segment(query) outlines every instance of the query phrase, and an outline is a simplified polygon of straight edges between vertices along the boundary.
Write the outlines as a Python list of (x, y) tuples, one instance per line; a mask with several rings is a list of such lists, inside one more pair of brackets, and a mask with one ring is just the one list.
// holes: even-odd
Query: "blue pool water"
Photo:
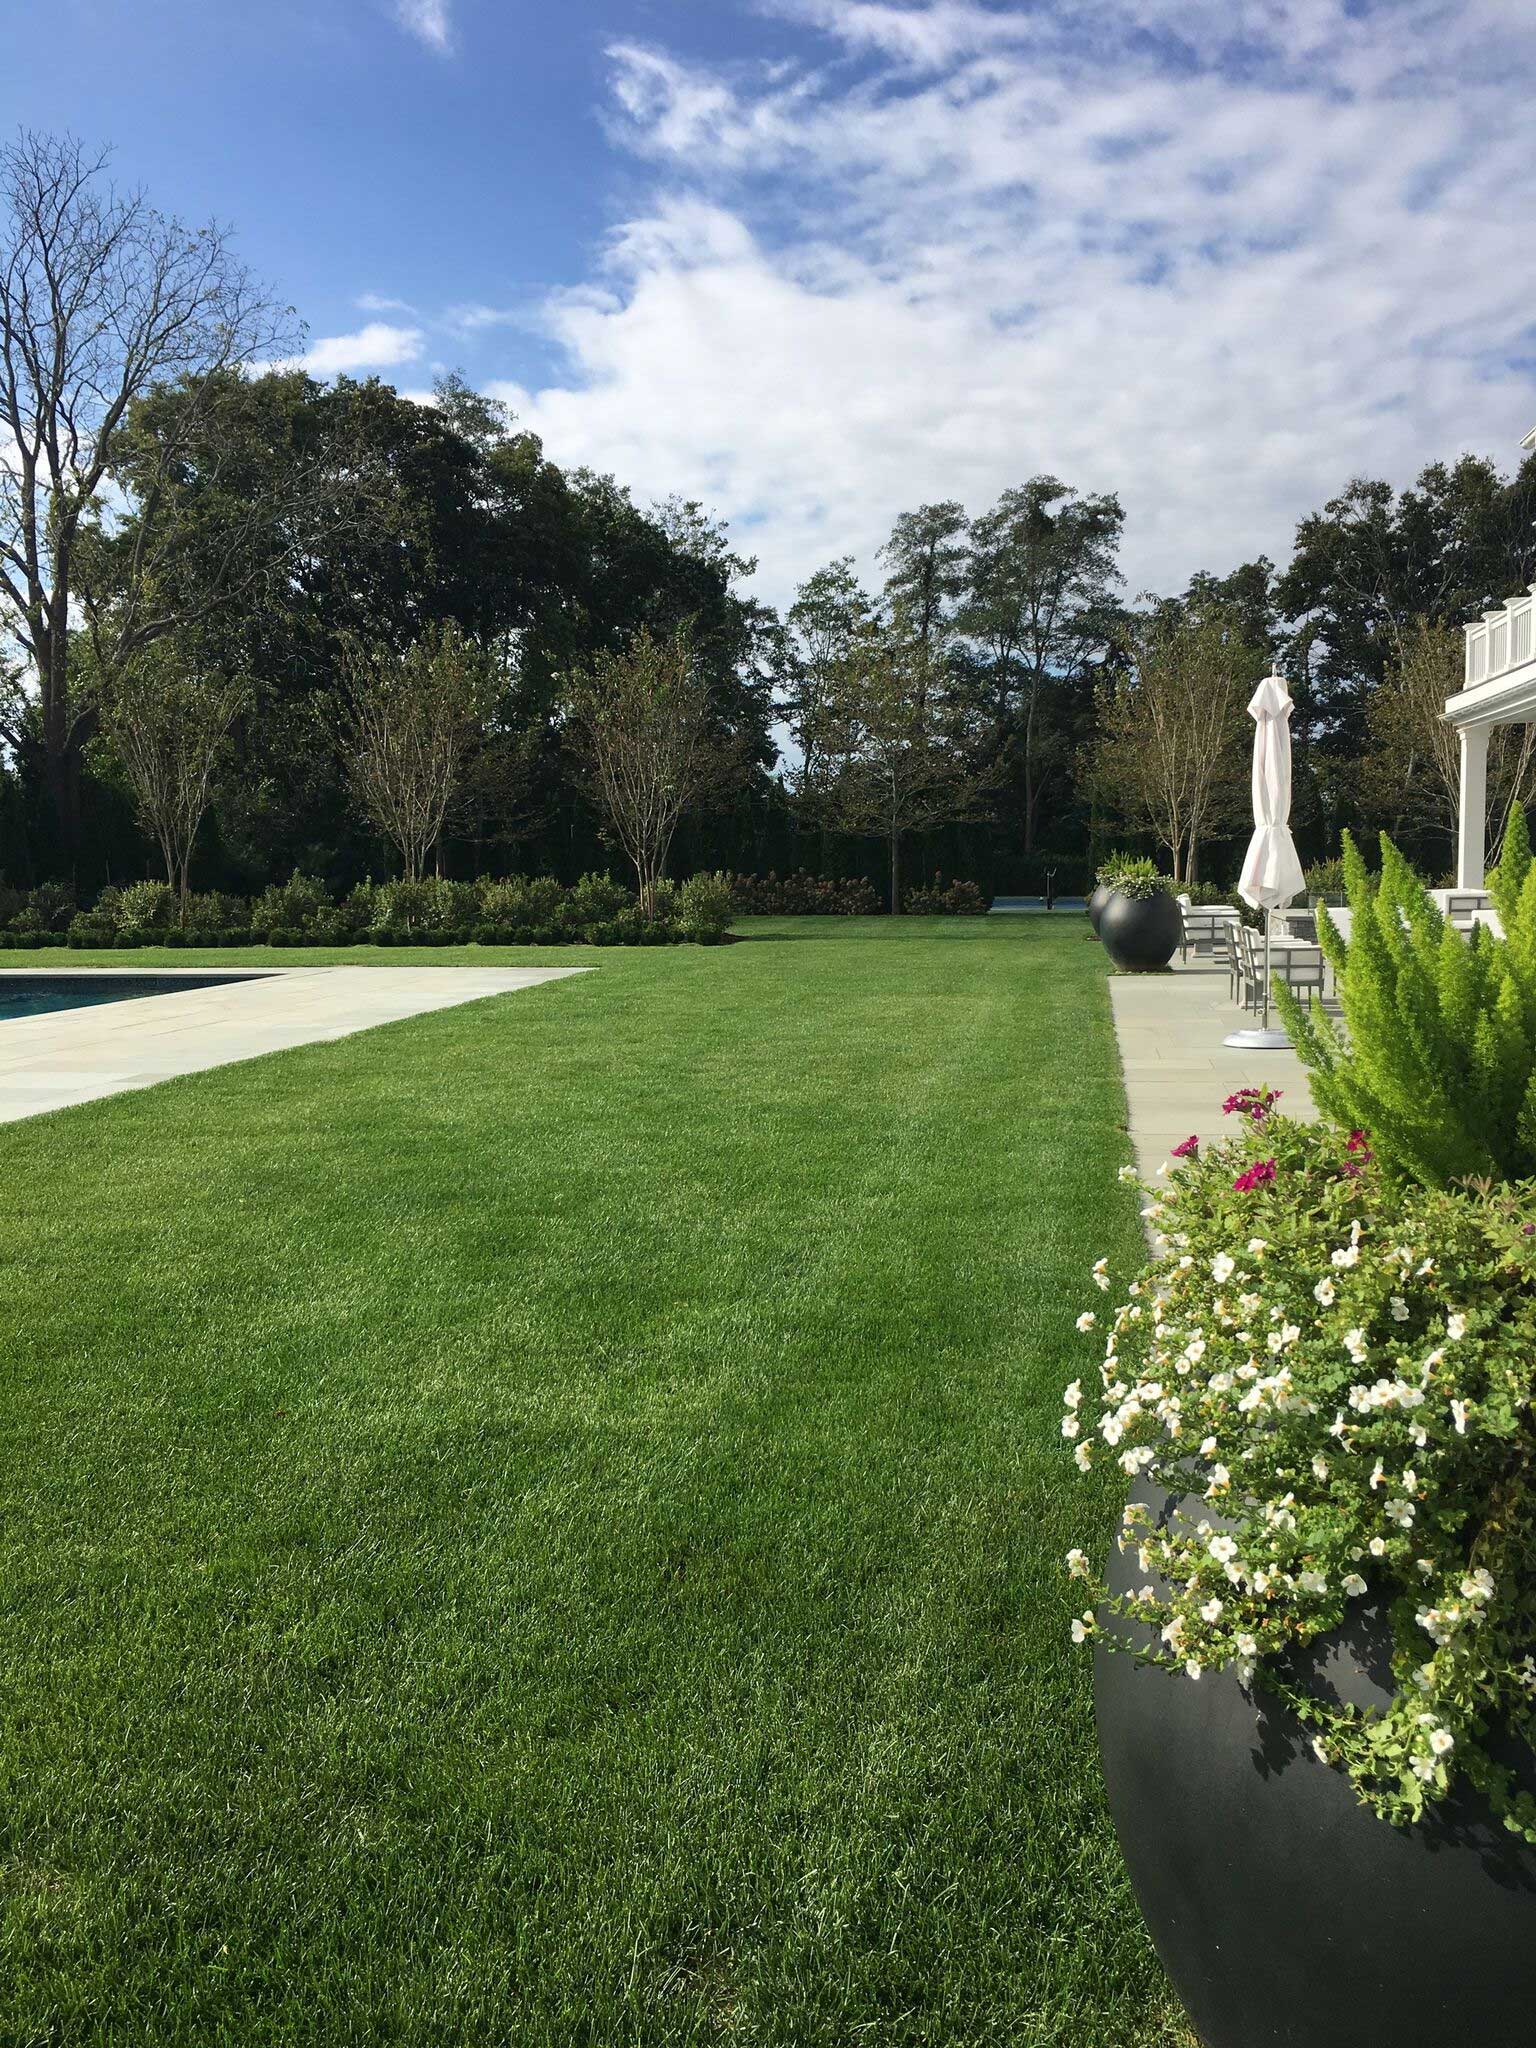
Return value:
[(170, 976), (147, 974), (116, 974), (96, 976), (20, 971), (0, 973), (0, 1023), (16, 1018), (219, 985), (261, 977), (236, 973), (217, 973)]

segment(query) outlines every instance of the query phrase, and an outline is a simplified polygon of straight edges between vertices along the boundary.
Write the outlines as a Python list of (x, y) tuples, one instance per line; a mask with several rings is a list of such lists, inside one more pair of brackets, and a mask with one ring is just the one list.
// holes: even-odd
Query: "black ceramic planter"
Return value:
[(1114, 966), (1124, 971), (1155, 971), (1167, 967), (1182, 937), (1182, 919), (1177, 901), (1165, 892), (1160, 891), (1146, 898), (1132, 898), (1115, 891), (1101, 913), (1098, 931)]
[(1103, 912), (1114, 893), (1112, 886), (1106, 883), (1098, 883), (1088, 898), (1086, 908), (1088, 919), (1095, 933), (1098, 933)]
[[(1197, 1682), (1101, 1649), (1096, 1656), (1095, 1699), (1104, 1770), (1114, 1820), (1140, 1905), (1164, 1964), (1206, 2048), (1527, 2048), (1536, 2035), (1536, 1853), (1505, 1832), (1480, 1798), (1462, 1792), (1443, 1804), (1433, 1824), (1396, 1830), (1359, 1804), (1345, 1776), (1317, 1761), (1301, 1723), (1269, 1695), (1245, 1693), (1231, 1674), (1207, 1671)], [(1385, 1700), (1390, 1639), (1384, 1617), (1363, 1602), (1346, 1630), (1313, 1646), (1304, 1669), (1307, 1684), (1361, 1704)], [(1113, 1557), (1108, 1581), (1117, 1593), (1144, 1582), (1133, 1554)], [(1505, 1757), (1536, 1790), (1536, 1760), (1522, 1744)], [(1163, 1507), (1167, 1497), (1142, 1491), (1139, 1496)]]

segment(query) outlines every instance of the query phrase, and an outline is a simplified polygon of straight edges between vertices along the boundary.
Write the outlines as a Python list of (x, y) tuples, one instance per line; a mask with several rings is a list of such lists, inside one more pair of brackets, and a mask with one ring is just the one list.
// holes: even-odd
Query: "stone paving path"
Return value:
[(1111, 975), (1109, 985), (1129, 1107), (1129, 1126), (1138, 1168), (1149, 1179), (1174, 1146), (1193, 1133), (1206, 1140), (1223, 1134), (1226, 1123), (1220, 1106), (1225, 1098), (1242, 1087), (1264, 1085), (1284, 1091), (1286, 1112), (1311, 1120), (1315, 1117), (1306, 1071), (1293, 1051), (1257, 1052), (1226, 1048), (1221, 1041), (1231, 1030), (1256, 1021), (1231, 1000), (1226, 968), (1194, 957), (1166, 974)]
[[(583, 968), (395, 968), (341, 967), (275, 969), (257, 978), (0, 1021), (0, 1122), (11, 1121), (287, 1048), (336, 1039), (381, 1024), (591, 971)], [(177, 970), (53, 969), (83, 978), (173, 978)], [(184, 970), (189, 979), (218, 969)]]

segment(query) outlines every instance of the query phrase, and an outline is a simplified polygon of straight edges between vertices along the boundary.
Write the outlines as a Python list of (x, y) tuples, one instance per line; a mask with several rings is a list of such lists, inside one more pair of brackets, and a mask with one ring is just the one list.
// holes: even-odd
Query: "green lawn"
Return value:
[(1093, 1256), (1133, 1254), (1137, 1218), (1113, 1171), (1128, 1156), (1101, 959), (1075, 920), (758, 923), (733, 947), (443, 956), (592, 962), (590, 975), (0, 1129), (9, 1212), (0, 1580), (0, 2034), (7, 2044), (410, 2044), (521, 2048), (697, 2043), (1143, 2048), (1186, 2041), (1130, 1899), (1098, 1791), (1086, 1668), (1070, 1647), (1062, 1554), (1112, 1503), (1083, 1492), (1060, 1448), (1060, 1388), (1087, 1360), (1073, 1328)]

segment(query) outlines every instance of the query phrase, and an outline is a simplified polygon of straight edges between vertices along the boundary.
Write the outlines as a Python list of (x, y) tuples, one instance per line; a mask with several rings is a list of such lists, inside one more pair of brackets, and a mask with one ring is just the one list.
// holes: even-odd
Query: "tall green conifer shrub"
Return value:
[(1281, 983), (1276, 997), (1299, 1054), (1313, 1072), (1312, 1089), (1320, 1111), (1343, 1128), (1364, 1130), (1385, 1166), (1411, 1180), (1435, 1186), (1473, 1175), (1512, 1180), (1536, 1175), (1536, 870), (1524, 817), (1517, 807), (1488, 887), (1505, 933), (1501, 939), (1481, 925), (1468, 936), (1448, 924), (1394, 844), (1383, 834), (1381, 874), (1373, 879), (1348, 834), (1343, 858), (1353, 931), (1347, 944), (1325, 910), (1319, 910), (1319, 938), (1336, 974), (1343, 1014), (1342, 1027), (1313, 999), (1309, 1013)]

